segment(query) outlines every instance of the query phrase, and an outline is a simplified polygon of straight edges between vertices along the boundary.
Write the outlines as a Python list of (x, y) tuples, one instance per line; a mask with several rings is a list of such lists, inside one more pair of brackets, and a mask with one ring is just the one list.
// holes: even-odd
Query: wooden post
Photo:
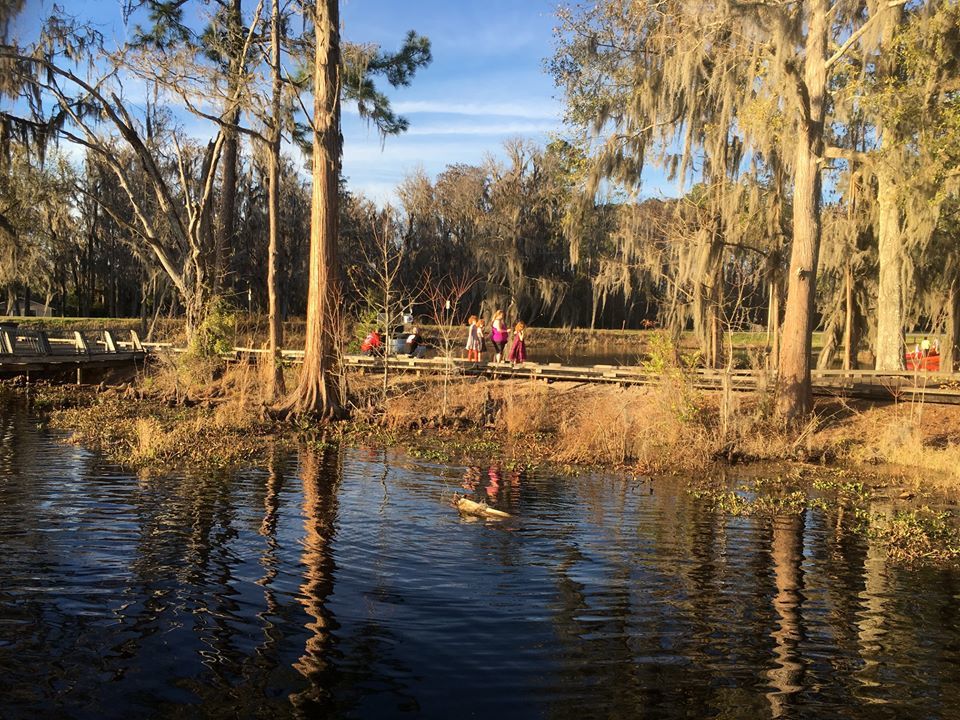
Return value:
[(8, 330), (0, 330), (0, 353), (9, 354), (14, 354), (14, 345)]
[(76, 385), (78, 386), (82, 385), (82, 365), (78, 361), (76, 371)]
[(104, 330), (103, 335), (107, 353), (117, 353), (117, 348), (114, 340), (110, 331)]
[(135, 330), (131, 330), (130, 333), (131, 338), (131, 342), (134, 351), (143, 352), (144, 349), (142, 343), (138, 334)]
[(48, 337), (46, 331), (39, 331), (36, 336), (38, 349), (41, 355), (51, 355), (51, 349)]
[[(74, 336), (76, 352), (79, 354), (89, 354), (89, 347), (81, 331), (74, 331)], [(79, 365), (78, 367), (78, 373), (79, 371)]]

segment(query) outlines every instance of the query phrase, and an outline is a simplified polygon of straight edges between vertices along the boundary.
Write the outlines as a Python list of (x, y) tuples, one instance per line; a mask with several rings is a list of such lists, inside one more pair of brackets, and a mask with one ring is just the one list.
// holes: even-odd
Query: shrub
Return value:
[(209, 310), (203, 321), (195, 331), (188, 348), (188, 354), (204, 357), (214, 357), (230, 351), (233, 347), (236, 331), (237, 313), (227, 302), (219, 298), (214, 298), (209, 304)]

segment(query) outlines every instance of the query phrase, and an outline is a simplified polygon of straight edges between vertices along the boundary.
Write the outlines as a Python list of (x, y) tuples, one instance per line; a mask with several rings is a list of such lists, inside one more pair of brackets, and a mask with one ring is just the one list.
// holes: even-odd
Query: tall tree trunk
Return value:
[(848, 261), (845, 270), (845, 305), (843, 370), (857, 369), (857, 347), (856, 332), (854, 326), (855, 319), (854, 310), (854, 280), (852, 267)]
[(825, 110), (828, 13), (828, 0), (810, 0), (804, 66), (804, 107), (800, 108), (798, 123), (799, 127), (794, 170), (793, 237), (779, 371), (778, 411), (789, 421), (809, 413), (813, 409), (810, 375), (810, 358), (814, 325), (816, 279), (821, 231), (821, 167)]
[(596, 321), (598, 309), (599, 298), (599, 294), (595, 286), (592, 289), (592, 301), (591, 310), (590, 329), (593, 330), (596, 328)]
[[(904, 249), (899, 204), (899, 190), (895, 177), (898, 163), (895, 159), (900, 153), (900, 145), (907, 141), (898, 135), (895, 125), (887, 126), (882, 122), (877, 125), (881, 143), (880, 155), (876, 170), (878, 215), (877, 222), (879, 279), (877, 308), (876, 370), (899, 371), (905, 368), (903, 355), (904, 347), (903, 331), (904, 317), (903, 256)], [(890, 49), (878, 58), (876, 72), (880, 83), (894, 80), (898, 73), (899, 56), (891, 47), (894, 33), (902, 17), (901, 8), (892, 4), (886, 11), (892, 14), (891, 21), (884, 24), (881, 36), (882, 46)]]
[(277, 271), (280, 210), (279, 193), (279, 173), (281, 146), (282, 81), (280, 67), (281, 43), (280, 0), (272, 0), (271, 25), (272, 100), (271, 105), (272, 125), (271, 129), (268, 175), (269, 233), (267, 289), (268, 295), (270, 368), (267, 386), (267, 398), (270, 403), (285, 392), (280, 352), (282, 332), (278, 303), (278, 275)]
[(780, 307), (781, 303), (779, 282), (774, 278), (770, 283), (770, 306), (768, 322), (771, 337), (770, 346), (770, 356), (774, 365), (779, 364), (781, 330), (780, 315)]
[(960, 357), (960, 348), (958, 344), (960, 340), (960, 279), (954, 279), (950, 286), (947, 301), (947, 319), (944, 340), (941, 347), (942, 358), (941, 365), (941, 370), (948, 372), (953, 372)]
[[(221, 162), (222, 166), (220, 203), (218, 211), (214, 242), (213, 276), (211, 282), (214, 297), (220, 294), (222, 280), (226, 273), (226, 266), (235, 225), (239, 147), (238, 133), (232, 128), (228, 127), (224, 129), (224, 139)], [(230, 53), (227, 83), (227, 98), (230, 103), (235, 96), (244, 68), (242, 50), (244, 45), (241, 0), (231, 0), (226, 26), (228, 52)], [(241, 109), (237, 108), (227, 116), (229, 122), (234, 125), (239, 125), (241, 118)]]
[(903, 272), (903, 248), (897, 187), (888, 167), (882, 167), (877, 175), (878, 185), (878, 243), (879, 277), (877, 316), (876, 370), (897, 371), (904, 369), (903, 313), (904, 303)]
[(311, 208), (311, 231), (305, 353), (299, 384), (284, 409), (292, 414), (313, 414), (325, 419), (340, 417), (343, 413), (340, 394), (339, 359), (334, 326), (336, 298), (338, 221), (338, 185), (340, 166), (340, 76), (339, 19), (338, 0), (316, 0), (314, 19), (315, 23), (316, 51), (314, 67), (314, 103), (313, 182)]

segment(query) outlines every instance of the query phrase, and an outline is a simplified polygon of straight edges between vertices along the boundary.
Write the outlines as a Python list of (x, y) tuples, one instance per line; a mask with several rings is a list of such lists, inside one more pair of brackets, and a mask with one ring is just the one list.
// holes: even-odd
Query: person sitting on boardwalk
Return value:
[(465, 348), (467, 352), (467, 360), (470, 361), (478, 359), (478, 355), (479, 343), (477, 337), (477, 315), (471, 315), (468, 320), (468, 334)]
[(508, 354), (508, 360), (514, 364), (526, 362), (526, 349), (524, 337), (525, 324), (521, 321), (515, 325), (513, 341)]
[(408, 336), (405, 345), (405, 350), (410, 358), (423, 358), (425, 354), (426, 350), (422, 337), (419, 333), (419, 328), (414, 327)]
[(504, 314), (502, 310), (497, 310), (494, 314), (492, 323), (491, 340), (495, 350), (494, 361), (498, 363), (503, 360), (504, 352), (509, 337), (509, 333), (504, 320)]
[(381, 337), (377, 329), (373, 329), (366, 337), (361, 344), (361, 353), (370, 356), (378, 356), (383, 354), (383, 349)]

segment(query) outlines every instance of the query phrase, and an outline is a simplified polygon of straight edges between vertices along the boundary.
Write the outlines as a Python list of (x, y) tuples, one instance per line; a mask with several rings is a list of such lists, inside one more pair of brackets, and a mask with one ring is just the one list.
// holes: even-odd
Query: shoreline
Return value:
[[(0, 394), (24, 398), (50, 427), (69, 433), (68, 441), (97, 450), (135, 474), (228, 473), (242, 467), (262, 467), (278, 448), (291, 451), (302, 444), (393, 447), (423, 461), (483, 469), (493, 467), (509, 472), (547, 472), (573, 479), (596, 474), (624, 476), (624, 481), (677, 482), (716, 513), (770, 517), (832, 506), (853, 512), (864, 532), (882, 539), (894, 558), (909, 562), (960, 562), (960, 521), (951, 510), (960, 497), (960, 408), (819, 402), (816, 417), (805, 427), (790, 430), (766, 417), (764, 397), (736, 398), (735, 407), (726, 407), (720, 394), (692, 391), (677, 376), (656, 388), (622, 388), (528, 381), (462, 380), (453, 383), (400, 376), (392, 378), (386, 403), (380, 395), (382, 378), (351, 376), (353, 419), (328, 426), (275, 423), (242, 375), (256, 372), (236, 367), (208, 386), (203, 394), (172, 396), (157, 379), (143, 378), (138, 383), (107, 387), (1, 383)], [(887, 508), (880, 516), (869, 509), (879, 503)]]
[[(41, 410), (54, 427), (71, 432), (131, 467), (165, 457), (162, 446), (151, 448), (150, 430), (168, 432), (188, 426), (201, 434), (204, 429), (256, 438), (257, 443), (311, 440), (378, 443), (409, 448), (413, 454), (428, 452), (442, 461), (499, 461), (514, 466), (537, 467), (547, 465), (567, 474), (589, 468), (646, 475), (687, 473), (698, 469), (774, 463), (795, 463), (867, 472), (882, 466), (916, 479), (935, 477), (932, 487), (960, 490), (960, 443), (960, 407), (817, 399), (814, 417), (802, 428), (787, 428), (767, 416), (764, 399), (743, 394), (726, 400), (734, 407), (725, 407), (721, 391), (696, 391), (674, 376), (659, 387), (586, 386), (580, 383), (476, 378), (416, 378), (400, 373), (391, 376), (386, 402), (381, 395), (382, 376), (352, 374), (352, 419), (328, 425), (295, 425), (273, 420), (248, 387), (238, 388), (232, 375), (256, 373), (241, 368), (199, 395), (181, 389), (175, 396), (148, 377), (116, 385), (78, 386), (41, 382), (0, 381), (0, 392), (29, 397), (34, 409)], [(246, 458), (242, 452), (213, 457), (212, 464), (225, 467)], [(176, 469), (182, 451), (159, 465)]]

